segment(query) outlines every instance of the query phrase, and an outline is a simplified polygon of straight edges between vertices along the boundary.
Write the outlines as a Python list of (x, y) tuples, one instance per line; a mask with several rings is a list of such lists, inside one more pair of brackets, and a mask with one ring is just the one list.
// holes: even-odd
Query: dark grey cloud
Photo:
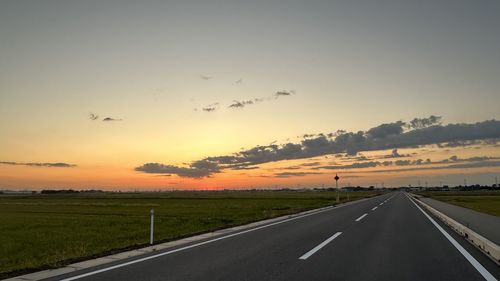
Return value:
[(274, 176), (280, 178), (296, 177), (299, 176), (314, 175), (321, 174), (323, 173), (315, 172), (283, 172), (279, 173), (275, 173)]
[(200, 178), (207, 177), (214, 173), (219, 172), (219, 168), (213, 169), (213, 165), (207, 165), (210, 167), (206, 167), (198, 162), (194, 163), (189, 167), (182, 167), (171, 165), (165, 165), (157, 163), (147, 163), (141, 166), (135, 168), (135, 170), (146, 173), (159, 174), (174, 174), (181, 177), (196, 178)]
[(373, 173), (396, 172), (404, 172), (413, 171), (434, 170), (457, 169), (477, 168), (492, 167), (500, 167), (500, 161), (483, 161), (479, 162), (466, 163), (458, 164), (454, 164), (442, 166), (436, 166), (414, 167), (399, 169), (392, 169), (378, 170), (366, 171), (366, 173)]
[(439, 144), (458, 141), (500, 139), (500, 122), (494, 119), (475, 123), (464, 123), (443, 125), (439, 124), (417, 129), (408, 127), (407, 123), (400, 121), (380, 125), (365, 131), (339, 133), (334, 138), (324, 134), (319, 134), (312, 138), (304, 139), (298, 143), (273, 144), (255, 147), (237, 152), (231, 155), (207, 157), (201, 160), (212, 163), (218, 169), (204, 170), (207, 176), (225, 169), (229, 169), (237, 167), (254, 166), (265, 163), (286, 160), (303, 159), (334, 154), (356, 155), (358, 152), (416, 147), (433, 144)]
[(400, 135), (404, 130), (405, 123), (401, 121), (396, 121), (398, 122), (392, 123), (382, 124), (376, 127), (370, 129), (365, 133), (370, 136), (374, 138), (385, 138), (389, 136), (398, 135)]
[(21, 165), (26, 166), (45, 167), (53, 167), (66, 168), (70, 168), (77, 167), (77, 165), (59, 162), (53, 163), (41, 162), (43, 163), (37, 162), (26, 162), (28, 163), (22, 162), (21, 162), (1, 161), (0, 160), (0, 164), (9, 165)]
[(230, 168), (233, 170), (252, 170), (257, 169), (260, 167), (258, 166), (237, 166)]
[(499, 157), (478, 156), (467, 158), (459, 158), (456, 156), (451, 156), (450, 158), (432, 162), (430, 159), (420, 159), (410, 160), (410, 159), (391, 161), (385, 161), (381, 162), (377, 161), (361, 162), (356, 162), (352, 164), (344, 165), (330, 165), (313, 167), (312, 169), (316, 170), (323, 169), (333, 169), (337, 170), (354, 169), (366, 168), (382, 166), (386, 167), (389, 166), (410, 166), (431, 165), (446, 164), (453, 163), (480, 162), (484, 162), (492, 160), (496, 160), (500, 159)]
[(122, 119), (117, 119), (109, 117), (104, 118), (102, 121), (105, 122), (111, 122), (118, 121), (122, 121)]
[(440, 125), (442, 122), (442, 118), (441, 116), (437, 116), (431, 115), (430, 117), (426, 118), (415, 118), (409, 122), (408, 126), (411, 128), (416, 129), (420, 129), (435, 125)]

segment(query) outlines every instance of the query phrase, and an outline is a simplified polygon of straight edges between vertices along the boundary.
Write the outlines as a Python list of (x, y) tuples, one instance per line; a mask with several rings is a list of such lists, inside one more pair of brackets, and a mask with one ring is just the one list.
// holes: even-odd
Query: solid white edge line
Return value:
[[(202, 242), (190, 245), (176, 249), (150, 256), (138, 259), (108, 267), (78, 275), (59, 280), (61, 281), (70, 281), (75, 280), (89, 276), (104, 272), (123, 267), (167, 255), (200, 246), (221, 240), (232, 237), (247, 233), (272, 226), (291, 221), (305, 217), (321, 213), (343, 207), (352, 205), (360, 202), (352, 201), (352, 203), (347, 205), (335, 206), (315, 212), (310, 213), (295, 217), (253, 228), (239, 232), (216, 238)], [(366, 199), (372, 199), (371, 197)]]
[(306, 253), (300, 257), (298, 259), (305, 260), (311, 256), (329, 243), (336, 238), (342, 234), (342, 232), (337, 232), (329, 238), (324, 241)]
[(377, 209), (378, 207), (379, 206), (375, 206), (375, 207), (371, 209), (373, 211)]
[(497, 279), (490, 273), (471, 255), (452, 237), (448, 233), (431, 217), (416, 203), (407, 195), (405, 194), (410, 201), (429, 219), (432, 223), (450, 242), (471, 264), (486, 280), (491, 281), (496, 281)]
[(357, 222), (358, 222), (368, 215), (366, 212), (365, 214), (364, 214), (355, 220)]

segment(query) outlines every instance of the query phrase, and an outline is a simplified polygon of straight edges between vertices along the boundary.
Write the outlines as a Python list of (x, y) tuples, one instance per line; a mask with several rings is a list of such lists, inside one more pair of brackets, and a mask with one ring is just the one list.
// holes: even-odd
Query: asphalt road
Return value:
[(170, 249), (147, 256), (122, 261), (61, 276), (49, 280), (257, 280), (423, 280), (499, 280), (500, 267), (467, 242), (438, 222), (433, 223), (403, 192), (394, 192), (357, 203), (311, 215), (278, 223), (239, 234), (235, 233), (225, 237), (195, 243), (189, 246)]

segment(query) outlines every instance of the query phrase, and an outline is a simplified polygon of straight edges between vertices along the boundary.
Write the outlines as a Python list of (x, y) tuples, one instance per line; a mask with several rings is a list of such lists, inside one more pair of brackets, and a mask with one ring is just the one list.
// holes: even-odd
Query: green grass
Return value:
[(428, 197), (448, 203), (456, 205), (497, 216), (500, 216), (500, 192), (496, 191), (492, 191), (482, 192), (479, 191), (475, 192), (466, 191), (464, 192), (426, 192), (418, 193), (424, 196)]
[[(98, 194), (50, 195), (16, 196), (0, 196), (0, 273), (0, 278), (17, 274), (41, 269), (57, 267), (86, 258), (95, 257), (145, 245), (149, 240), (149, 210), (155, 208), (155, 241), (165, 241), (200, 233), (320, 207), (333, 204), (336, 196), (336, 192), (231, 192), (189, 192), (126, 194), (110, 193)], [(373, 192), (350, 192), (351, 200), (377, 195)], [(347, 201), (343, 192), (341, 201)]]

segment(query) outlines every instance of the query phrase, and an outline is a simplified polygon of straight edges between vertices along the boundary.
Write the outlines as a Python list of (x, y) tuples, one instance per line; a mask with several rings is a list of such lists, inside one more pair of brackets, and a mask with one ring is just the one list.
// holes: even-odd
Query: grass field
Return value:
[[(87, 258), (99, 256), (144, 245), (149, 242), (149, 213), (152, 207), (155, 211), (155, 241), (165, 241), (200, 233), (320, 207), (333, 204), (336, 196), (336, 192), (225, 192), (184, 192), (162, 193), (125, 194), (115, 193), (58, 195), (0, 196), (0, 278), (23, 272), (56, 267)], [(376, 192), (350, 192), (350, 200), (374, 196)], [(347, 201), (345, 193), (341, 193), (341, 201)]]
[(464, 192), (426, 192), (418, 193), (424, 196), (452, 204), (475, 210), (481, 212), (486, 213), (497, 216), (500, 216), (500, 192), (498, 191), (476, 192), (466, 191)]

